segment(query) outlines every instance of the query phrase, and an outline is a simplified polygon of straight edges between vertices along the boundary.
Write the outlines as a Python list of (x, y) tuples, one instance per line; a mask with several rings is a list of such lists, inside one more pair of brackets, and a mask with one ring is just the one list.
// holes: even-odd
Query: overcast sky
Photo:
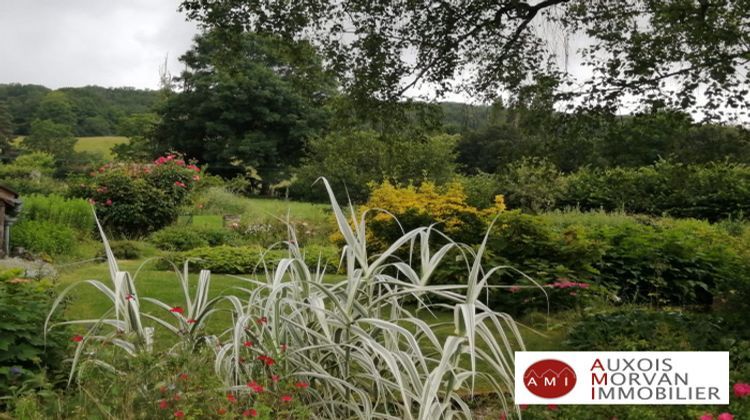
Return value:
[(168, 54), (170, 71), (176, 75), (182, 70), (177, 58), (188, 49), (196, 32), (195, 24), (186, 22), (183, 14), (176, 11), (180, 0), (0, 0), (0, 83), (40, 84), (52, 88), (74, 86), (97, 85), (111, 87), (128, 86), (154, 89), (158, 87), (160, 66)]

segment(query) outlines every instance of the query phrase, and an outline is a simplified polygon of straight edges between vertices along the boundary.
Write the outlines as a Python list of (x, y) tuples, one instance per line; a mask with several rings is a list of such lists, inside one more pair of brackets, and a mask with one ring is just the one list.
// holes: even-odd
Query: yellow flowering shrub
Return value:
[(502, 195), (495, 196), (495, 206), (485, 209), (479, 209), (467, 203), (467, 196), (461, 184), (456, 181), (439, 187), (431, 182), (424, 182), (418, 186), (412, 185), (398, 187), (387, 181), (380, 184), (371, 184), (371, 192), (369, 200), (359, 210), (371, 210), (368, 222), (368, 241), (376, 246), (389, 243), (401, 236), (401, 229), (391, 215), (395, 216), (405, 231), (421, 226), (436, 224), (436, 228), (446, 233), (458, 241), (467, 242), (474, 242), (483, 235), (487, 227), (487, 221), (497, 213), (505, 210), (505, 203)]

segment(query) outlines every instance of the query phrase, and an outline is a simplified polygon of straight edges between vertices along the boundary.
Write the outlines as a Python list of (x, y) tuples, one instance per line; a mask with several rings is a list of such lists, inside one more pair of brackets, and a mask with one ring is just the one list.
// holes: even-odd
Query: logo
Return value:
[(545, 359), (537, 362), (528, 367), (525, 372), (523, 378), (523, 382), (526, 388), (534, 395), (544, 398), (556, 398), (561, 397), (569, 393), (574, 387), (576, 383), (576, 375), (573, 369), (567, 364), (561, 361), (552, 359)]

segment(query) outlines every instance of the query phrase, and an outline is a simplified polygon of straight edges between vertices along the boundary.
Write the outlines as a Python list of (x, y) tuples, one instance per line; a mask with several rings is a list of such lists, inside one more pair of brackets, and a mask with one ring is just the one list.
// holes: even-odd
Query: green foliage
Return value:
[(0, 182), (9, 187), (20, 194), (57, 194), (64, 193), (67, 189), (67, 185), (52, 178), (55, 168), (55, 161), (53, 156), (49, 154), (40, 152), (19, 155), (12, 163), (0, 165)]
[(468, 176), (462, 175), (457, 175), (456, 180), (462, 185), (463, 189), (467, 196), (466, 200), (468, 204), (477, 208), (485, 208), (494, 205), (495, 197), (502, 194), (503, 187), (498, 176), (494, 174), (485, 173), (481, 171), (475, 175)]
[(15, 154), (15, 149), (12, 143), (14, 139), (14, 128), (11, 115), (9, 113), (7, 105), (0, 99), (0, 162), (5, 163), (11, 160)]
[(68, 159), (74, 154), (74, 148), (76, 139), (70, 126), (51, 120), (36, 120), (32, 123), (30, 135), (24, 138), (21, 145), (26, 149), (33, 152), (41, 152), (48, 153), (54, 156), (57, 160)]
[(84, 199), (74, 199), (68, 198), (58, 195), (47, 195), (47, 196), (32, 194), (23, 197), (23, 204), (21, 214), (22, 220), (27, 220), (44, 221), (72, 228), (82, 233), (87, 234), (93, 231), (95, 227), (93, 213), (90, 205)]
[[(500, 91), (522, 98), (530, 83), (541, 79), (554, 86), (551, 104), (558, 100), (571, 108), (595, 105), (606, 110), (616, 110), (640, 98), (642, 108), (672, 106), (717, 116), (748, 105), (744, 71), (748, 22), (737, 17), (750, 15), (750, 6), (745, 2), (667, 2), (629, 1), (614, 7), (608, 2), (562, 1), (523, 2), (509, 0), (481, 3), (466, 0), (433, 4), (427, 10), (421, 2), (382, 1), (375, 5), (366, 0), (336, 1), (300, 1), (286, 7), (270, 8), (263, 3), (232, 2), (227, 4), (197, 0), (182, 0), (181, 10), (208, 30), (217, 29), (232, 33), (254, 32), (315, 41), (342, 80), (344, 88), (362, 107), (378, 98), (395, 102), (421, 83), (434, 86), (437, 97), (454, 91), (469, 92), (484, 98), (497, 98)], [(544, 22), (565, 32), (587, 34), (590, 40), (586, 47), (573, 52), (549, 43), (550, 32), (526, 30)], [(571, 53), (576, 61), (585, 62), (591, 67), (593, 76), (582, 81), (574, 77), (566, 69)], [(632, 29), (635, 20), (660, 23)], [(564, 81), (576, 86), (574, 94)]]
[(148, 160), (153, 157), (153, 145), (149, 142), (148, 137), (154, 129), (158, 121), (158, 115), (151, 113), (129, 115), (123, 118), (119, 121), (117, 129), (118, 134), (127, 137), (129, 141), (115, 145), (111, 150), (120, 160), (141, 161)]
[(730, 217), (741, 217), (750, 212), (750, 167), (740, 164), (713, 163), (704, 165), (686, 165), (667, 162), (660, 162), (652, 166), (631, 169), (623, 168), (613, 168), (600, 170), (590, 169), (582, 170), (568, 177), (567, 182), (568, 186), (560, 205), (574, 206), (584, 209), (624, 210), (628, 212), (677, 217), (690, 217), (715, 221)]
[[(51, 282), (22, 279), (19, 271), (2, 271), (0, 275), (0, 396), (18, 395), (38, 389), (48, 380), (55, 382), (59, 380), (62, 373), (69, 337), (64, 327), (45, 336), (44, 329), (44, 321), (52, 305), (53, 295)], [(0, 398), (0, 407), (8, 403)]]
[(502, 188), (508, 207), (512, 209), (520, 209), (532, 213), (537, 213), (554, 209), (562, 194), (565, 180), (559, 170), (547, 160), (535, 158), (525, 158), (510, 164), (503, 173), (501, 177)]
[(223, 229), (216, 229), (204, 227), (195, 227), (191, 225), (172, 225), (158, 231), (151, 235), (150, 242), (154, 243), (159, 249), (171, 251), (186, 251), (196, 248), (209, 246), (222, 245), (228, 240), (229, 232)]
[(653, 311), (635, 308), (624, 308), (614, 311), (587, 315), (570, 330), (566, 344), (571, 350), (592, 351), (700, 351), (725, 350), (721, 344), (722, 330), (722, 320), (708, 315), (669, 311)]
[[(74, 113), (72, 104), (65, 93), (61, 91), (53, 91), (46, 94), (40, 102), (35, 115), (38, 120), (48, 121), (58, 125), (72, 129), (76, 122), (76, 118)], [(33, 134), (34, 130), (32, 122), (32, 129), (31, 133)]]
[(189, 193), (200, 180), (200, 169), (192, 164), (188, 165), (176, 155), (169, 155), (158, 159), (152, 164), (107, 164), (94, 173), (89, 181), (74, 188), (73, 194), (88, 199), (96, 206), (96, 210), (104, 226), (111, 231), (122, 236), (133, 237), (143, 236), (171, 224), (177, 219), (179, 207), (186, 202)]
[[(142, 242), (130, 240), (116, 240), (109, 243), (114, 256), (118, 259), (131, 260), (141, 259), (144, 249)], [(97, 256), (101, 258), (106, 258), (106, 254), (102, 248)]]
[(44, 253), (52, 256), (66, 254), (70, 252), (76, 245), (77, 241), (77, 237), (76, 233), (72, 228), (52, 222), (43, 220), (23, 220), (12, 226), (11, 242), (10, 244), (11, 248), (22, 247), (29, 251), (36, 253)]
[(229, 42), (219, 34), (208, 32), (196, 38), (194, 47), (180, 58), (187, 68), (179, 78), (184, 88), (178, 93), (171, 95), (159, 109), (160, 121), (152, 136), (156, 150), (163, 153), (174, 149), (206, 163), (212, 172), (228, 176), (254, 168), (264, 180), (265, 187), (288, 177), (288, 167), (298, 162), (304, 151), (304, 142), (323, 128), (327, 117), (323, 103), (332, 92), (333, 82), (322, 69), (322, 65), (313, 48), (305, 42), (288, 42), (281, 38), (249, 33), (239, 34)]
[(296, 179), (290, 190), (290, 194), (296, 198), (318, 201), (325, 199), (325, 193), (320, 186), (312, 185), (321, 176), (326, 177), (338, 191), (346, 191), (348, 197), (357, 203), (366, 200), (369, 190), (368, 184), (372, 182), (379, 183), (386, 180), (399, 184), (426, 180), (441, 184), (448, 182), (454, 175), (454, 155), (453, 148), (457, 139), (455, 136), (439, 135), (423, 139), (382, 138), (376, 131), (359, 131), (333, 132), (327, 136), (311, 140), (308, 144), (308, 155), (296, 172)]

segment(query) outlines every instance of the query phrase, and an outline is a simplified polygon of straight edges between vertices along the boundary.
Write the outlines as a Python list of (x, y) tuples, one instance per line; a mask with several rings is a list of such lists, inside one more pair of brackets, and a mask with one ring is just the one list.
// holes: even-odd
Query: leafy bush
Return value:
[(477, 208), (484, 208), (494, 205), (495, 196), (502, 195), (503, 187), (499, 178), (496, 174), (492, 174), (481, 172), (471, 176), (457, 176), (455, 180), (460, 183), (466, 195), (466, 203)]
[(356, 202), (364, 202), (368, 196), (370, 183), (388, 181), (399, 183), (417, 182), (427, 180), (440, 184), (448, 182), (454, 176), (454, 146), (457, 140), (455, 136), (439, 135), (424, 140), (396, 138), (384, 138), (375, 131), (334, 132), (326, 137), (311, 140), (308, 145), (308, 155), (296, 173), (296, 178), (290, 189), (290, 196), (299, 199), (323, 202), (326, 198), (326, 193), (321, 185), (312, 186), (320, 176), (327, 177), (338, 191), (345, 192), (347, 197)]
[(107, 164), (93, 174), (89, 184), (82, 184), (75, 188), (74, 194), (89, 199), (95, 206), (100, 219), (107, 229), (119, 235), (131, 237), (140, 237), (170, 224), (176, 220), (179, 206), (185, 202), (189, 192), (200, 179), (200, 169), (192, 164), (187, 164), (175, 154), (158, 158), (153, 164)]
[[(116, 240), (109, 243), (114, 256), (119, 259), (123, 259), (132, 260), (141, 258), (143, 250), (143, 246), (140, 242), (128, 240)], [(106, 258), (106, 254), (103, 249), (98, 253), (98, 257)]]
[[(437, 229), (444, 231), (457, 241), (471, 243), (482, 237), (486, 229), (485, 217), (504, 211), (505, 206), (503, 196), (495, 196), (493, 207), (481, 210), (467, 204), (467, 197), (460, 183), (455, 182), (439, 188), (434, 183), (425, 182), (418, 186), (397, 187), (386, 181), (372, 189), (369, 200), (363, 205), (363, 209), (370, 209), (374, 212), (369, 227), (374, 240), (373, 245), (382, 249), (384, 245), (391, 242), (406, 232), (420, 226), (436, 224)], [(384, 213), (378, 209), (384, 209), (391, 214)], [(398, 221), (394, 220), (393, 215)]]
[(567, 189), (559, 205), (578, 207), (584, 210), (594, 209), (615, 210), (654, 215), (665, 215), (676, 217), (705, 219), (715, 221), (731, 217), (737, 218), (748, 214), (750, 209), (750, 166), (740, 164), (720, 163), (713, 163), (701, 165), (685, 165), (661, 161), (653, 166), (634, 168), (585, 169), (567, 177)]
[[(20, 271), (2, 271), (0, 275), (0, 396), (17, 395), (42, 387), (48, 380), (53, 383), (60, 380), (70, 336), (64, 327), (45, 336), (43, 325), (53, 301), (53, 284), (47, 281), (34, 281), (20, 278)], [(0, 407), (7, 403), (0, 397)]]
[(502, 185), (502, 193), (505, 194), (507, 204), (510, 208), (523, 210), (532, 213), (536, 213), (554, 209), (563, 194), (565, 181), (561, 172), (549, 161), (537, 158), (524, 158), (509, 165), (499, 179)]
[(694, 314), (671, 311), (653, 311), (635, 308), (624, 308), (617, 311), (587, 315), (570, 330), (566, 343), (571, 350), (600, 351), (697, 351), (726, 350), (720, 343), (722, 335), (722, 319), (703, 314)]
[(0, 165), (0, 182), (21, 194), (59, 194), (64, 193), (67, 189), (67, 185), (53, 178), (52, 176), (55, 170), (55, 161), (53, 156), (47, 153), (37, 152), (19, 155), (12, 163)]
[(196, 230), (189, 226), (176, 226), (172, 225), (160, 230), (151, 235), (150, 240), (153, 243), (160, 249), (172, 251), (184, 251), (200, 247), (205, 247), (209, 245), (208, 241)]
[(46, 221), (52, 223), (69, 227), (83, 233), (93, 232), (95, 226), (93, 214), (91, 207), (84, 199), (70, 199), (57, 195), (42, 196), (40, 195), (29, 195), (23, 197), (23, 203), (21, 217), (26, 220)]
[[(190, 261), (190, 270), (209, 270), (216, 273), (235, 274), (242, 274), (253, 273), (259, 270), (263, 270), (264, 266), (271, 268), (275, 267), (280, 260), (289, 256), (288, 252), (279, 250), (267, 250), (257, 245), (255, 246), (221, 246), (196, 248), (186, 252), (170, 254), (166, 259), (180, 266), (186, 261)], [(321, 267), (325, 266), (334, 271), (339, 262), (339, 253), (337, 247), (326, 247), (310, 245), (302, 249), (305, 263), (315, 268), (320, 258)]]
[(12, 226), (11, 239), (11, 248), (22, 247), (29, 251), (36, 253), (42, 253), (50, 255), (59, 255), (68, 253), (77, 243), (77, 236), (75, 231), (69, 227), (48, 221), (24, 220)]

